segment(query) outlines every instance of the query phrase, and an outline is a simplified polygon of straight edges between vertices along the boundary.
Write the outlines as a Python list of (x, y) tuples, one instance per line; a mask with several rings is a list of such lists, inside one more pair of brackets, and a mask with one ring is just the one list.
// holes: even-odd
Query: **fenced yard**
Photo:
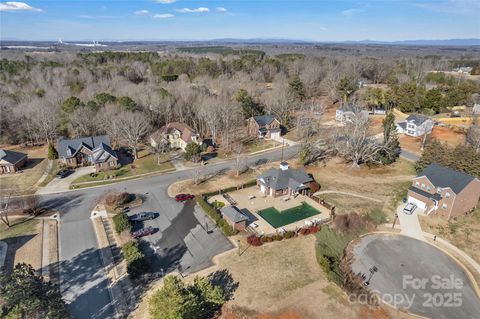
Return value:
[(283, 211), (279, 211), (274, 207), (272, 207), (261, 210), (258, 214), (269, 223), (272, 227), (277, 228), (311, 217), (320, 214), (319, 211), (308, 204), (304, 202), (300, 205)]

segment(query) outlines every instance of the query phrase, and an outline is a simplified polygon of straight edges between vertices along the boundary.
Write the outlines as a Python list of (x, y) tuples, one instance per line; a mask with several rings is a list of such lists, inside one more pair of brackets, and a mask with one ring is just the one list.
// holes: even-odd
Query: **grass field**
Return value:
[(279, 212), (276, 208), (272, 207), (259, 211), (259, 215), (267, 221), (272, 227), (277, 228), (281, 227), (306, 218), (319, 214), (320, 212), (311, 206), (304, 202), (303, 201), (302, 205), (295, 207)]

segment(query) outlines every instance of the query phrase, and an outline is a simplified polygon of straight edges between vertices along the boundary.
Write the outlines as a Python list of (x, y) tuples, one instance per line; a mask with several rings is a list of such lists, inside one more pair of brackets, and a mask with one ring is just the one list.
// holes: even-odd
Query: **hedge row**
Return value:
[(128, 232), (131, 228), (131, 225), (128, 219), (128, 217), (126, 213), (122, 212), (118, 213), (113, 217), (113, 219), (114, 227), (116, 232), (119, 233), (124, 232), (122, 231), (128, 230)]
[(138, 242), (133, 241), (129, 241), (124, 245), (122, 247), (122, 253), (127, 264), (127, 271), (129, 275), (133, 278), (135, 278), (143, 274), (148, 271), (148, 264), (143, 253), (139, 247)]
[(196, 200), (200, 207), (213, 219), (216, 224), (222, 231), (226, 236), (230, 236), (234, 235), (238, 232), (232, 228), (232, 226), (227, 223), (222, 217), (219, 211), (207, 203), (205, 199), (202, 197), (198, 197), (197, 195)]

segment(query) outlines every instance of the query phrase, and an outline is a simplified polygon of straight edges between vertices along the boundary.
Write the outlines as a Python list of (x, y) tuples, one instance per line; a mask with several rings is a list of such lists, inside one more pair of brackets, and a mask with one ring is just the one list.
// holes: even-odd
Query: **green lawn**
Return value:
[(100, 172), (95, 176), (93, 177), (88, 174), (75, 179), (72, 183), (73, 184), (88, 182), (95, 182), (93, 181), (103, 182), (112, 181), (107, 179), (108, 176), (114, 176), (115, 178), (134, 177), (138, 175), (160, 171), (163, 171), (175, 168), (169, 161), (163, 161), (158, 164), (157, 161), (157, 156), (153, 155), (148, 155), (138, 159), (133, 163), (122, 167), (118, 169), (104, 172)]
[(278, 142), (273, 140), (255, 139), (253, 142), (248, 145), (247, 145), (245, 153), (249, 153), (248, 154), (257, 152), (275, 147), (280, 145), (282, 144)]
[(31, 219), (26, 218), (22, 219), (11, 220), (10, 221), (13, 226), (9, 228), (2, 222), (0, 222), (0, 239), (3, 240), (8, 238), (12, 238), (20, 236), (25, 235), (33, 234), (36, 226), (40, 221), (39, 219)]
[(316, 209), (304, 202), (300, 205), (280, 212), (276, 209), (272, 207), (259, 211), (259, 215), (267, 221), (272, 227), (277, 228), (287, 225), (292, 223), (321, 213)]

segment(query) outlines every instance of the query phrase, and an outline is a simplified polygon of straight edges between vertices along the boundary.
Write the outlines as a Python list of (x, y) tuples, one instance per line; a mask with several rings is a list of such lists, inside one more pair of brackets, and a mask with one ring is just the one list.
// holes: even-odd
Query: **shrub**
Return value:
[(279, 234), (273, 236), (273, 240), (278, 241), (279, 241), (283, 240), (283, 236)]
[(215, 201), (213, 204), (214, 207), (218, 209), (219, 209), (225, 206), (225, 203), (220, 201)]
[(146, 272), (148, 270), (148, 266), (147, 262), (143, 253), (140, 249), (138, 243), (134, 241), (128, 241), (122, 248), (122, 253), (124, 257), (127, 264), (127, 271), (132, 278), (135, 278)]
[(119, 233), (124, 232), (122, 231), (128, 230), (128, 232), (131, 228), (130, 222), (128, 221), (128, 217), (126, 213), (122, 212), (118, 213), (113, 217), (113, 219), (114, 227), (116, 232)]
[(54, 143), (49, 143), (48, 148), (48, 159), (52, 160), (57, 159), (58, 159), (58, 153), (53, 144)]
[(249, 181), (243, 184), (245, 185), (242, 186), (247, 187), (255, 186), (257, 185), (257, 181), (256, 180), (253, 180)]
[(366, 216), (366, 218), (370, 220), (372, 222), (377, 225), (383, 224), (387, 222), (385, 213), (380, 209), (372, 209)]
[(291, 231), (287, 231), (283, 234), (283, 238), (288, 239), (294, 237), (295, 233), (296, 232)]
[(261, 237), (259, 237), (255, 235), (251, 235), (247, 237), (247, 243), (252, 246), (260, 246), (262, 245), (262, 241)]
[(104, 200), (106, 205), (113, 207), (123, 205), (129, 202), (130, 198), (131, 198), (129, 193), (125, 192), (110, 192), (105, 195), (105, 199)]

